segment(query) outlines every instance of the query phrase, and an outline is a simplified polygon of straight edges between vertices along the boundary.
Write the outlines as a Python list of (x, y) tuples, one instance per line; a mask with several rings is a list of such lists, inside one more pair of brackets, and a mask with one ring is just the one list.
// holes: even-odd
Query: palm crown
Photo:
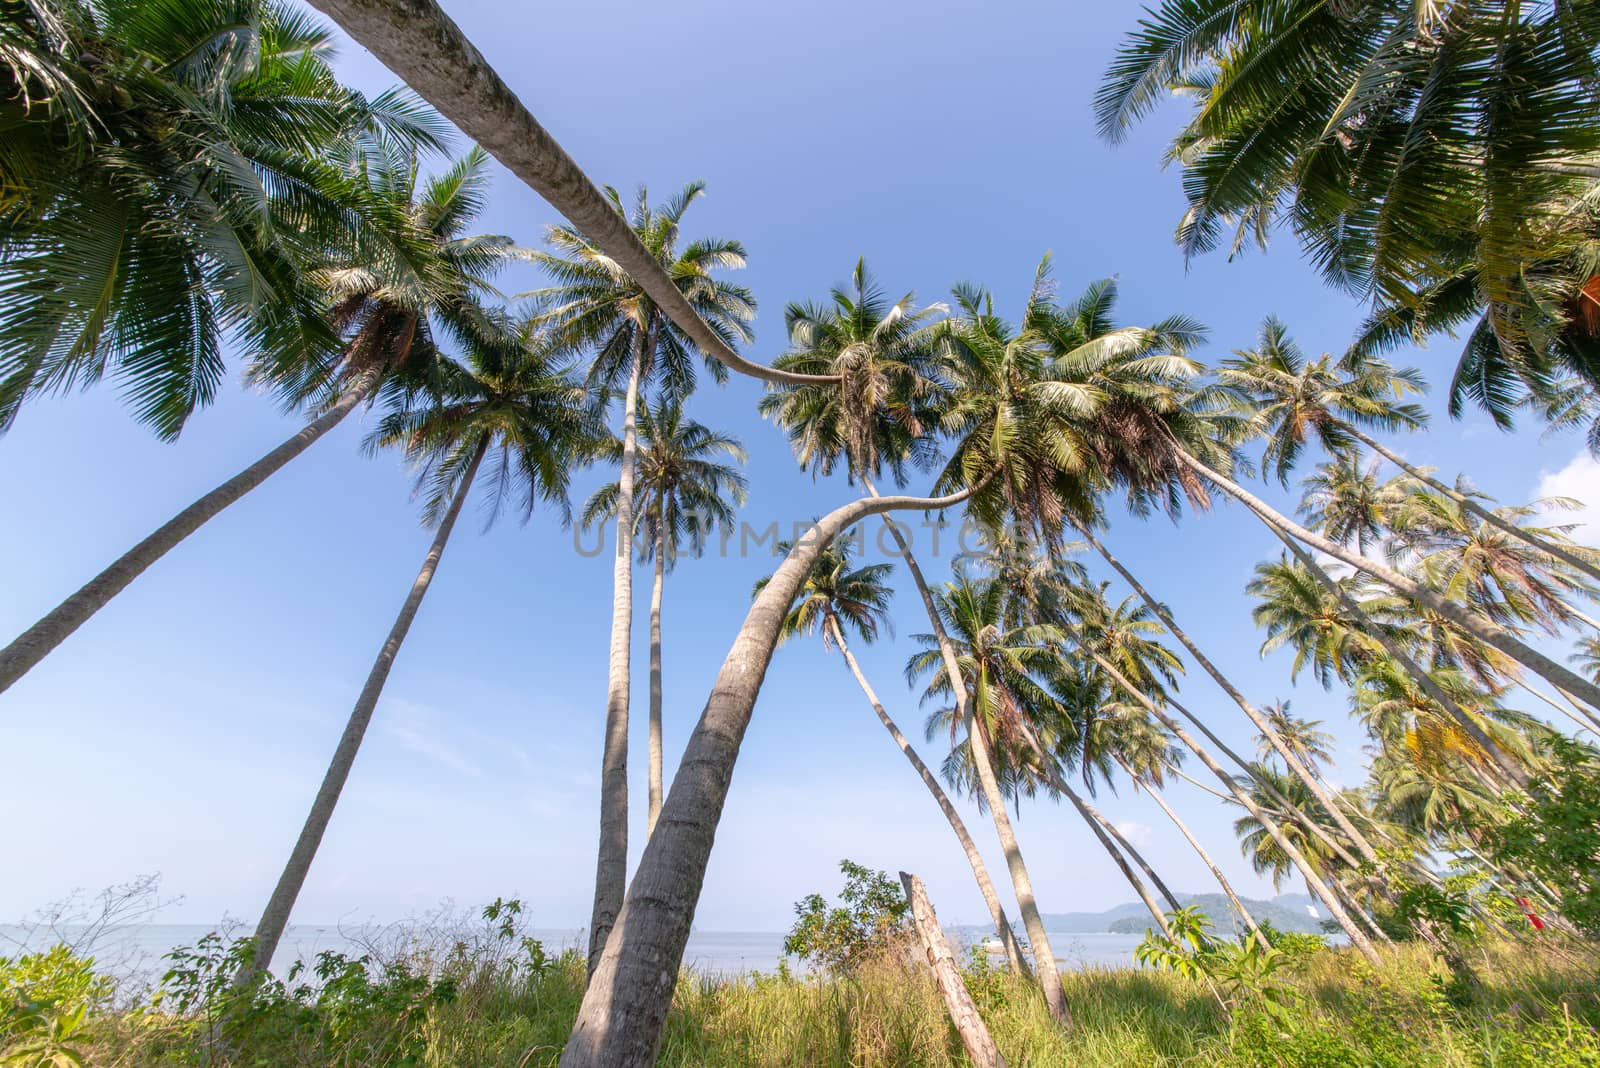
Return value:
[(842, 458), (850, 475), (873, 477), (886, 465), (898, 484), (905, 481), (907, 461), (921, 466), (931, 462), (936, 441), (932, 436), (941, 389), (929, 330), (943, 305), (917, 306), (914, 292), (892, 301), (859, 259), (848, 285), (833, 288), (826, 303), (790, 304), (785, 313), (790, 349), (773, 362), (780, 369), (804, 374), (838, 376), (838, 381), (778, 387), (763, 396), (758, 409), (786, 430), (801, 464), (819, 475), (831, 475)]
[[(527, 294), (540, 310), (540, 320), (561, 330), (570, 345), (594, 350), (590, 383), (614, 390), (627, 379), (635, 351), (641, 356), (640, 381), (681, 400), (695, 387), (694, 343), (616, 263), (570, 226), (550, 226), (546, 236), (554, 251), (537, 251), (532, 256), (556, 284)], [(745, 264), (745, 248), (736, 240), (714, 238), (694, 240), (679, 250), (682, 219), (688, 208), (705, 193), (704, 182), (693, 182), (656, 209), (649, 204), (647, 190), (641, 187), (630, 215), (617, 190), (607, 186), (605, 194), (710, 329), (732, 349), (752, 336), (748, 325), (757, 308), (750, 290), (713, 276), (716, 271), (742, 268)], [(725, 365), (706, 356), (705, 365), (717, 382), (726, 379)]]
[(409, 390), (367, 439), (369, 449), (396, 444), (418, 465), (417, 485), (425, 498), (425, 519), (433, 522), (446, 510), (479, 455), (489, 459), (488, 482), (493, 489), (488, 517), (491, 521), (514, 495), (524, 516), (531, 515), (539, 500), (552, 504), (565, 516), (570, 513), (567, 496), (571, 471), (592, 454), (601, 427), (587, 392), (575, 377), (566, 348), (533, 324), (485, 309), (462, 332), (464, 360), (442, 358), (435, 364), (426, 387)]
[(0, 32), (0, 77), (7, 134), (0, 158), (0, 290), (8, 295), (0, 319), (0, 429), (10, 422), (27, 395), (118, 378), (136, 415), (164, 437), (176, 437), (190, 413), (213, 399), (223, 379), (225, 338), (280, 359), (332, 349), (319, 292), (303, 272), (373, 227), (363, 190), (339, 161), (380, 148), (407, 154), (442, 146), (441, 122), (407, 93), (389, 93), (369, 101), (337, 84), (329, 65), (331, 38), (327, 28), (275, 0), (177, 0), (159, 5), (118, 0), (91, 5), (40, 0), (10, 6)]
[[(641, 405), (638, 412), (639, 453), (637, 457), (635, 492), (645, 504), (635, 511), (635, 523), (644, 533), (639, 550), (641, 559), (651, 559), (659, 546), (669, 567), (685, 541), (696, 554), (700, 553), (712, 528), (733, 529), (736, 509), (747, 499), (748, 480), (735, 466), (717, 461), (720, 456), (742, 464), (748, 455), (738, 440), (685, 417), (680, 402), (668, 398), (656, 406)], [(602, 519), (614, 518), (621, 483), (613, 481), (597, 489), (585, 506), (579, 521), (585, 528)], [(621, 461), (622, 443), (609, 436), (599, 452), (607, 459)]]

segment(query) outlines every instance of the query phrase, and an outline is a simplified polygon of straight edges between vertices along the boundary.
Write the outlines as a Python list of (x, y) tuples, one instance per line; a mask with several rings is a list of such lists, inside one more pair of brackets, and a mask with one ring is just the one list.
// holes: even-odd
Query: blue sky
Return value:
[[(1280, 314), (1308, 350), (1342, 347), (1361, 309), (1317, 282), (1289, 241), (1231, 263), (1216, 255), (1186, 266), (1170, 238), (1182, 205), (1177, 173), (1158, 166), (1174, 112), (1156, 116), (1116, 151), (1094, 139), (1089, 100), (1118, 37), (1139, 15), (1135, 5), (933, 4), (818, 2), (804, 7), (731, 3), (522, 5), (458, 0), (447, 7), (533, 111), (597, 181), (667, 194), (694, 177), (710, 183), (685, 229), (743, 239), (762, 310), (751, 355), (765, 361), (782, 350), (783, 304), (824, 295), (863, 254), (886, 287), (936, 301), (958, 280), (982, 281), (1014, 313), (1042, 253), (1052, 251), (1064, 296), (1105, 275), (1119, 276), (1125, 322), (1185, 311), (1212, 327), (1208, 360), (1248, 343), (1262, 315)], [(0, 823), (0, 921), (70, 892), (160, 871), (173, 923), (254, 917), (278, 873), (356, 693), (428, 544), (401, 461), (358, 452), (372, 415), (344, 426), (161, 562), (0, 700), (1, 791), (11, 817)], [(525, 525), (462, 522), (408, 640), (297, 910), (296, 920), (395, 919), (450, 898), (466, 906), (520, 893), (540, 927), (581, 926), (589, 917), (610, 594), (609, 559), (580, 554), (552, 514)], [(805, 641), (778, 651), (739, 763), (696, 922), (707, 930), (782, 930), (803, 893), (836, 889), (839, 858), (922, 873), (944, 919), (979, 923), (984, 909), (948, 829), (835, 656)], [(196, 418), (177, 445), (159, 444), (102, 389), (36, 403), (0, 443), (1, 555), (0, 636), (14, 635), (151, 528), (293, 431), (267, 398), (238, 387)], [(1113, 522), (1109, 540), (1255, 699), (1292, 698), (1296, 711), (1328, 720), (1340, 735), (1340, 778), (1358, 778), (1361, 738), (1346, 722), (1343, 696), (1288, 682), (1286, 656), (1262, 661), (1242, 587), (1273, 541), (1236, 507), (1194, 519)], [(770, 556), (738, 556), (685, 561), (669, 580), (664, 610), (668, 774)], [(1600, 490), (1600, 476), (1574, 436), (1501, 435), (1476, 415), (1451, 424), (1433, 395), (1433, 431), (1401, 443), (1408, 456), (1516, 502), (1552, 489), (1583, 496)], [(788, 525), (844, 500), (849, 488), (799, 474), (780, 434), (754, 414), (760, 383), (738, 379), (694, 396), (693, 417), (740, 436), (751, 451), (748, 523)], [(1132, 896), (1071, 810), (1041, 800), (1025, 807), (1018, 828), (1045, 911), (1105, 908)], [(894, 612), (899, 638), (859, 652), (865, 669), (908, 734), (920, 737), (922, 712), (901, 678), (921, 610), (903, 577)], [(1186, 891), (1210, 890), (1200, 864), (1152, 805), (1126, 791), (1102, 801)], [(498, 168), (485, 227), (535, 245), (554, 212)], [(1238, 858), (1222, 806), (1185, 786), (1180, 807), (1245, 888), (1265, 890)], [(644, 841), (645, 617), (635, 629), (634, 856)], [(1204, 678), (1192, 677), (1183, 692), (1233, 742), (1250, 745), (1243, 719)], [(372, 91), (393, 81), (371, 57), (347, 43), (339, 69)], [(1447, 340), (1413, 358), (1442, 384), (1456, 350)], [(966, 806), (998, 877), (992, 826)], [(579, 478), (580, 500), (604, 475)]]

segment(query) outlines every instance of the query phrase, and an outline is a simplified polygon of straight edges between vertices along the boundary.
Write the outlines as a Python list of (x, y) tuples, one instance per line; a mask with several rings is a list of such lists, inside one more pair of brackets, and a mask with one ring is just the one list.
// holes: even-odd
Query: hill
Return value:
[[(1141, 933), (1151, 924), (1148, 912), (1141, 902), (1129, 902), (1101, 912), (1043, 913), (1042, 917), (1047, 931), (1067, 933)], [(1269, 901), (1242, 898), (1256, 919), (1265, 919), (1280, 930), (1304, 933), (1323, 933), (1320, 924), (1324, 914), (1313, 906), (1309, 897), (1302, 894), (1283, 894)], [(1219, 931), (1229, 930), (1238, 923), (1226, 898), (1220, 894), (1178, 894), (1179, 900), (1186, 906), (1198, 904), (1212, 919)]]

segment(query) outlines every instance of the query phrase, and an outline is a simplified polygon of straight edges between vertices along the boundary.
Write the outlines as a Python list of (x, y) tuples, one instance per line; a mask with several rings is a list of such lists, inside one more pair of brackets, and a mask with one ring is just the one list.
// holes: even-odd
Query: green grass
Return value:
[[(1003, 1053), (1014, 1066), (1150, 1065), (1441, 1068), (1460, 1066), (1600, 1066), (1600, 956), (1588, 945), (1542, 940), (1539, 945), (1502, 943), (1467, 949), (1477, 982), (1461, 984), (1418, 947), (1394, 949), (1377, 971), (1352, 954), (1330, 950), (1309, 958), (1285, 980), (1283, 1008), (1274, 1011), (1248, 998), (1227, 1012), (1204, 983), (1150, 970), (1093, 969), (1063, 977), (1077, 1025), (1067, 1034), (1051, 1023), (1035, 990), (1002, 972), (981, 968), (969, 973), (969, 986)], [(264, 998), (220, 1032), (217, 1002), (228, 963), (217, 956), (187, 965), (202, 999), (183, 1004), (175, 993), (156, 1003), (113, 1008), (102, 992), (85, 994), (92, 1008), (63, 1040), (90, 1065), (117, 1068), (371, 1065), (529, 1068), (555, 1064), (581, 997), (582, 962), (572, 955), (534, 967), (507, 959), (504, 946), (461, 946), (447, 954), (415, 957), (383, 976), (345, 965), (303, 991)], [(715, 982), (686, 973), (678, 989), (659, 1062), (669, 1066), (839, 1066), (953, 1066), (967, 1063), (929, 976), (907, 957), (887, 953), (846, 976), (806, 979), (781, 974)], [(32, 993), (20, 992), (17, 967), (0, 964), (0, 1003), (31, 997), (35, 1005), (72, 985), (31, 972)], [(0, 1066), (35, 1062), (7, 1059), (23, 1042), (0, 1016)]]

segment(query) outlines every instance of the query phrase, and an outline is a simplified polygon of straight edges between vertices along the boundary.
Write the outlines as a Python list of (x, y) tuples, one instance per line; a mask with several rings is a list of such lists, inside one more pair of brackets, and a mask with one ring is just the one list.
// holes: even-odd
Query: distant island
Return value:
[[(1047, 931), (1080, 934), (1097, 933), (1141, 934), (1151, 925), (1150, 914), (1141, 902), (1130, 902), (1099, 912), (1042, 913), (1041, 917)], [(1314, 906), (1310, 897), (1303, 894), (1282, 894), (1269, 901), (1246, 898), (1242, 899), (1255, 918), (1268, 921), (1281, 931), (1301, 933), (1324, 933), (1321, 922), (1326, 916)], [(1177, 894), (1184, 906), (1198, 905), (1213, 921), (1220, 934), (1239, 928), (1240, 924), (1226, 897), (1220, 894)]]

